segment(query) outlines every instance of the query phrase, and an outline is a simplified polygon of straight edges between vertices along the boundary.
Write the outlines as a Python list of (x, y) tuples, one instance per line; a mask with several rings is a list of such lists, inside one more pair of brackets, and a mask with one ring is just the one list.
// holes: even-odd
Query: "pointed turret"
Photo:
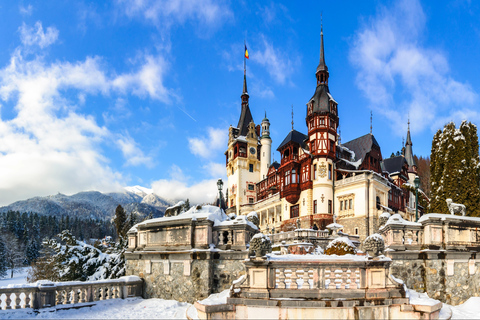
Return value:
[(239, 121), (237, 127), (240, 131), (240, 135), (245, 136), (247, 135), (248, 131), (248, 126), (253, 120), (249, 107), (249, 95), (247, 89), (246, 73), (244, 69), (244, 71), (243, 91), (241, 96), (242, 104), (241, 113)]
[(329, 75), (328, 68), (325, 62), (324, 46), (323, 35), (323, 24), (321, 27), (321, 36), (320, 53), (320, 57), (319, 64), (317, 67), (316, 72), (317, 82), (317, 86), (323, 84), (328, 85), (328, 79)]
[(416, 168), (417, 166), (414, 159), (413, 154), (412, 143), (410, 133), (410, 121), (408, 121), (408, 128), (406, 141), (405, 146), (405, 158), (407, 162), (409, 167), (409, 171), (411, 171), (416, 172)]

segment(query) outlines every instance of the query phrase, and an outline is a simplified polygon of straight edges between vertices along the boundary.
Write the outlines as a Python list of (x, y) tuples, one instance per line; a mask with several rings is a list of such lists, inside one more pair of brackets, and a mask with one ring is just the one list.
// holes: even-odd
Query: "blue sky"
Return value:
[(225, 177), (225, 157), (228, 127), (238, 123), (243, 75), (243, 43), (245, 38), (250, 55), (247, 65), (247, 77), (251, 111), (258, 124), (266, 112), (271, 124), (274, 149), (291, 130), (291, 109), (293, 104), (295, 129), (305, 133), (305, 105), (315, 91), (315, 70), (319, 60), (320, 17), (323, 12), (326, 62), (330, 72), (329, 89), (339, 105), (341, 140), (345, 142), (370, 132), (370, 110), (373, 114), (373, 132), (381, 146), (384, 158), (400, 149), (410, 115), (414, 154), (429, 156), (433, 134), (447, 122), (466, 119), (480, 124), (479, 101), (480, 3), (467, 1), (361, 1), (330, 2), (324, 1), (267, 1), (113, 0), (109, 1), (0, 1), (0, 168), (0, 205), (31, 197), (90, 190), (114, 191), (126, 186), (139, 185), (153, 189), (159, 195), (173, 199), (188, 198), (197, 203), (213, 201), (216, 179)]

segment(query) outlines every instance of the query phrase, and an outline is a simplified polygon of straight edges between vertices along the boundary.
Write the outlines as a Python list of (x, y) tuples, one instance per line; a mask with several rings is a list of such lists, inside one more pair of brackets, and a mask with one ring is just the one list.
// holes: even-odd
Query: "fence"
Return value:
[(351, 304), (364, 305), (366, 301), (392, 301), (391, 299), (402, 298), (402, 286), (390, 279), (389, 274), (390, 258), (374, 260), (359, 256), (353, 256), (349, 258), (333, 257), (326, 259), (321, 257), (308, 259), (304, 257), (285, 257), (280, 256), (263, 261), (257, 259), (245, 262), (247, 275), (243, 283), (234, 285), (234, 291), (238, 293), (236, 298), (287, 299), (328, 300), (331, 306), (333, 302), (342, 300), (344, 307)]
[(142, 296), (143, 282), (141, 278), (134, 276), (126, 276), (118, 279), (87, 282), (58, 282), (40, 281), (35, 285), (24, 285), (16, 287), (0, 287), (0, 309), (3, 310), (29, 308), (37, 309), (55, 307), (60, 306), (66, 308), (79, 307), (89, 305), (96, 301)]

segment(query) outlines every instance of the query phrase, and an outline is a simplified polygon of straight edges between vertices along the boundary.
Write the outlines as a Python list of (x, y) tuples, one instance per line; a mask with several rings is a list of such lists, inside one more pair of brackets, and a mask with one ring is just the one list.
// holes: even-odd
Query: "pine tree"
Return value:
[(460, 126), (459, 130), (464, 139), (464, 155), (460, 165), (462, 169), (462, 176), (466, 178), (459, 183), (461, 190), (459, 200), (459, 202), (464, 204), (466, 206), (468, 215), (479, 217), (480, 215), (480, 210), (479, 206), (480, 202), (480, 179), (478, 167), (479, 167), (479, 148), (477, 130), (476, 126), (469, 122), (463, 121)]
[(118, 205), (115, 211), (115, 216), (114, 221), (118, 237), (121, 238), (125, 238), (126, 234), (127, 231), (125, 225), (126, 227), (127, 218), (126, 214), (122, 206)]
[(7, 262), (7, 258), (6, 245), (0, 236), (0, 278), (4, 278), (7, 274), (7, 269), (8, 267)]
[(431, 200), (429, 208), (429, 212), (448, 213), (448, 208), (446, 204), (446, 199), (451, 198), (454, 202), (466, 204), (467, 210), (467, 215), (474, 216), (480, 216), (480, 209), (478, 205), (480, 201), (480, 185), (479, 166), (478, 139), (476, 126), (468, 122), (464, 121), (457, 130), (453, 122), (447, 124), (442, 131), (437, 131), (432, 142), (432, 147), (430, 167), (431, 179)]

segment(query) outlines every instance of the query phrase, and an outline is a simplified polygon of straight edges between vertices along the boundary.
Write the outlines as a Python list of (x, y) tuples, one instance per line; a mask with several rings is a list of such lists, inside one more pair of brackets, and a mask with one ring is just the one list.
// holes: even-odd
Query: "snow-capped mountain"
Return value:
[(150, 194), (153, 194), (153, 190), (148, 188), (142, 187), (137, 185), (137, 186), (126, 187), (124, 188), (128, 193), (132, 193), (142, 197), (142, 198)]
[(159, 217), (163, 216), (166, 208), (172, 205), (172, 202), (164, 199), (152, 193), (150, 189), (137, 186), (133, 187), (127, 187), (124, 192), (103, 193), (95, 191), (82, 192), (69, 196), (61, 194), (43, 197), (36, 197), (21, 201), (15, 202), (7, 206), (0, 207), (0, 212), (14, 211), (23, 212), (34, 212), (44, 215), (66, 216), (67, 215), (85, 218), (92, 218), (109, 219), (113, 217), (117, 206), (122, 205), (127, 213), (134, 212), (140, 217), (151, 215), (154, 217)]

